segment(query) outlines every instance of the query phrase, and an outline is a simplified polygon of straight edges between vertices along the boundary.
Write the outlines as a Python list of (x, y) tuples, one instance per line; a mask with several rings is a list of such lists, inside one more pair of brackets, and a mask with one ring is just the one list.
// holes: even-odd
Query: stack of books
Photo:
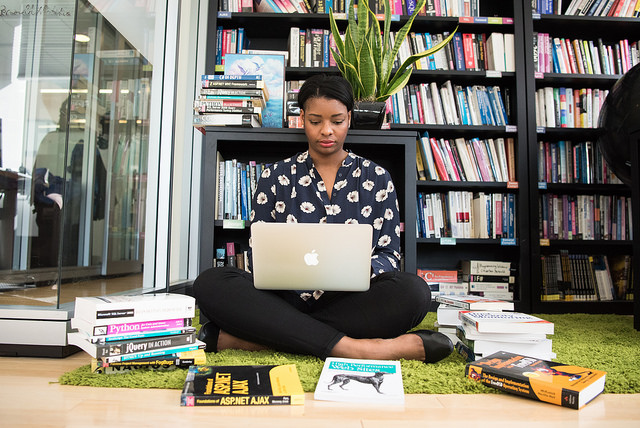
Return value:
[(85, 297), (76, 298), (74, 317), (71, 321), (71, 327), (78, 330), (68, 334), (68, 344), (77, 346), (93, 357), (91, 366), (94, 373), (118, 373), (140, 368), (169, 369), (205, 363), (204, 343), (196, 339), (196, 329), (192, 326), (195, 313), (195, 299), (189, 296), (176, 294), (159, 294), (155, 295)]
[(437, 319), (435, 326), (438, 331), (448, 336), (454, 344), (460, 342), (458, 335), (458, 328), (462, 327), (461, 312), (468, 311), (513, 311), (514, 307), (513, 302), (510, 302), (473, 295), (441, 295), (436, 296), (435, 300), (439, 303), (438, 307), (436, 311)]
[(511, 267), (511, 262), (505, 261), (465, 260), (461, 260), (461, 267), (462, 281), (468, 284), (469, 295), (470, 294), (496, 299), (512, 301), (514, 298), (514, 290), (515, 278), (513, 269)]
[(461, 325), (457, 326), (457, 336), (460, 342), (456, 343), (456, 348), (460, 354), (466, 357), (468, 361), (473, 361), (500, 351), (518, 353), (535, 358), (550, 360), (557, 356), (552, 351), (552, 340), (546, 336), (554, 333), (554, 324), (548, 321), (528, 314), (517, 312), (489, 311), (460, 311)]
[(199, 98), (194, 101), (194, 108), (193, 125), (197, 127), (215, 126), (262, 127), (263, 110), (269, 98), (269, 93), (262, 75), (203, 75)]
[(468, 294), (468, 286), (461, 281), (457, 270), (435, 269), (424, 269), (418, 268), (417, 273), (428, 285), (430, 289), (432, 299), (439, 295), (446, 295), (444, 296), (454, 295), (463, 296)]

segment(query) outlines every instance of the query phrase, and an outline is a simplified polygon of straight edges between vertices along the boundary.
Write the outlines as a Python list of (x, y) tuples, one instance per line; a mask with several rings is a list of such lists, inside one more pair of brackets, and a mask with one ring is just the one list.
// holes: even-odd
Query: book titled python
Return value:
[(304, 405), (305, 397), (295, 364), (281, 365), (216, 366), (208, 365), (190, 366), (181, 395), (181, 405), (189, 407), (194, 406), (245, 406), (268, 405)]

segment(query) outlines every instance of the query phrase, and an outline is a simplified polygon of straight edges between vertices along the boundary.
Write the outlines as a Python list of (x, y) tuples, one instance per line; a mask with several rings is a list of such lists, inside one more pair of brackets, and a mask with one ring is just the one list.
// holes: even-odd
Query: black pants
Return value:
[(417, 275), (404, 272), (391, 272), (380, 275), (372, 279), (370, 289), (365, 292), (326, 292), (314, 303), (308, 304), (292, 291), (268, 291), (254, 289), (252, 274), (232, 267), (205, 270), (194, 282), (194, 292), (199, 307), (204, 316), (223, 330), (239, 338), (264, 345), (278, 351), (314, 355), (323, 359), (330, 355), (331, 350), (342, 337), (347, 336), (354, 338), (392, 338), (403, 334), (420, 323), (428, 312), (431, 296), (427, 284)]

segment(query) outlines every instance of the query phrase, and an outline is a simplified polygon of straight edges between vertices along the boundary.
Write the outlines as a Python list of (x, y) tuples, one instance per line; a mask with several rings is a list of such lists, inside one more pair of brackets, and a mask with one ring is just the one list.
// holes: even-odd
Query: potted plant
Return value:
[[(382, 33), (377, 17), (369, 8), (367, 0), (359, 0), (356, 14), (354, 10), (354, 1), (350, 1), (347, 28), (343, 40), (338, 29), (332, 9), (329, 10), (331, 32), (337, 47), (331, 51), (341, 73), (352, 85), (356, 102), (354, 117), (359, 115), (359, 109), (370, 111), (375, 108), (370, 103), (378, 103), (378, 107), (381, 111), (377, 114), (379, 123), (370, 127), (380, 128), (384, 115), (384, 103), (391, 96), (403, 88), (408, 82), (413, 70), (413, 64), (422, 58), (438, 51), (452, 39), (455, 30), (444, 41), (429, 49), (410, 56), (393, 72), (393, 66), (403, 41), (409, 33), (415, 18), (427, 0), (418, 0), (415, 8), (408, 21), (396, 34), (395, 40), (392, 46), (390, 37), (391, 17), (391, 9), (389, 0), (384, 0), (384, 20)], [(351, 119), (355, 127), (360, 127), (356, 121), (360, 118), (355, 117)]]

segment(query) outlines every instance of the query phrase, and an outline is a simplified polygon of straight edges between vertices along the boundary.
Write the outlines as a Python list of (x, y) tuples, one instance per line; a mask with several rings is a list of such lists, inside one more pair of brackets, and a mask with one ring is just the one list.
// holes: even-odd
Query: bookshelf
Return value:
[[(526, 97), (528, 116), (527, 130), (529, 170), (529, 189), (531, 213), (529, 217), (529, 234), (531, 238), (530, 268), (531, 272), (531, 308), (532, 312), (555, 313), (573, 312), (630, 314), (633, 310), (633, 302), (620, 295), (614, 296), (612, 300), (603, 301), (597, 298), (585, 301), (578, 295), (572, 300), (546, 300), (541, 284), (554, 282), (548, 279), (554, 268), (548, 260), (561, 254), (603, 256), (612, 261), (633, 253), (632, 241), (624, 233), (620, 236), (605, 236), (607, 212), (593, 223), (603, 225), (596, 231), (588, 230), (586, 225), (578, 232), (586, 234), (577, 238), (569, 233), (575, 223), (571, 221), (572, 201), (590, 201), (593, 195), (595, 203), (605, 201), (601, 208), (607, 207), (606, 201), (619, 200), (626, 201), (631, 195), (631, 189), (622, 184), (592, 177), (568, 184), (563, 177), (548, 175), (549, 167), (557, 171), (553, 161), (555, 150), (573, 157), (576, 152), (581, 158), (592, 152), (596, 164), (589, 167), (596, 171), (599, 167), (597, 143), (600, 131), (597, 126), (597, 110), (592, 117), (592, 122), (582, 123), (560, 121), (551, 125), (536, 115), (536, 108), (540, 106), (537, 95), (541, 88), (564, 88), (568, 90), (587, 88), (593, 93), (606, 91), (624, 74), (615, 63), (613, 69), (605, 69), (598, 43), (599, 38), (606, 45), (614, 46), (625, 38), (631, 43), (640, 39), (640, 21), (634, 18), (564, 15), (571, 2), (566, 2), (558, 14), (547, 14), (527, 8), (524, 13), (526, 84)], [(540, 34), (548, 34), (551, 39), (579, 40), (592, 41), (595, 49), (587, 52), (598, 54), (599, 70), (592, 63), (592, 70), (578, 70), (577, 61), (570, 67), (543, 69), (533, 55), (541, 46), (537, 44)], [(560, 210), (564, 215), (557, 215), (553, 218), (561, 223), (557, 229), (551, 226), (548, 208)], [(571, 147), (583, 145), (577, 152), (565, 149), (567, 145)], [(577, 172), (585, 171), (582, 164), (578, 163)], [(568, 48), (565, 52), (570, 59), (571, 54)], [(570, 169), (575, 163), (568, 162)]]
[[(414, 71), (409, 84), (434, 83), (441, 85), (448, 81), (461, 86), (496, 85), (507, 92), (505, 99), (509, 106), (509, 126), (408, 123), (391, 123), (390, 128), (377, 131), (350, 131), (347, 147), (357, 153), (380, 163), (391, 171), (399, 196), (404, 226), (403, 246), (405, 270), (455, 268), (460, 260), (467, 258), (511, 261), (517, 272), (516, 310), (532, 312), (581, 312), (632, 313), (632, 302), (617, 300), (609, 302), (547, 302), (540, 299), (542, 277), (540, 256), (560, 249), (581, 252), (602, 251), (606, 254), (629, 254), (633, 251), (629, 240), (550, 240), (548, 244), (539, 238), (539, 197), (546, 194), (577, 195), (583, 194), (630, 195), (630, 190), (622, 184), (588, 184), (538, 183), (538, 141), (597, 141), (598, 128), (539, 127), (536, 116), (536, 91), (542, 87), (596, 88), (605, 91), (619, 78), (619, 74), (538, 73), (533, 58), (535, 33), (548, 33), (558, 37), (594, 39), (594, 34), (602, 34), (607, 43), (614, 43), (623, 38), (640, 40), (640, 23), (638, 19), (551, 15), (532, 12), (529, 2), (481, 1), (479, 17), (469, 18), (418, 16), (411, 31), (438, 33), (450, 31), (457, 26), (460, 33), (487, 34), (498, 32), (514, 34), (515, 71), (505, 72), (418, 69)], [(456, 238), (458, 239), (417, 238), (417, 197), (419, 193), (448, 192), (454, 191), (513, 194), (516, 201), (516, 236), (515, 240)], [(433, 181), (417, 180), (415, 170), (416, 140), (426, 132), (431, 138), (512, 138), (515, 142), (516, 180), (511, 182)], [(216, 154), (219, 150), (225, 158), (266, 161), (280, 159), (305, 149), (303, 131), (294, 129), (267, 129), (207, 128), (202, 157), (203, 166), (202, 195), (215, 194)], [(216, 67), (215, 50), (218, 26), (228, 29), (243, 28), (251, 49), (288, 50), (289, 27), (329, 29), (328, 14), (233, 12), (218, 12), (218, 0), (209, 2), (208, 52), (205, 71), (212, 74)], [(204, 198), (201, 207), (200, 271), (212, 266), (215, 248), (228, 241), (247, 242), (248, 229), (231, 229), (221, 221), (213, 221), (213, 199)], [(286, 67), (286, 80), (300, 80), (317, 73), (339, 73), (335, 67)], [(407, 16), (398, 16), (392, 23), (392, 32), (405, 23)]]

